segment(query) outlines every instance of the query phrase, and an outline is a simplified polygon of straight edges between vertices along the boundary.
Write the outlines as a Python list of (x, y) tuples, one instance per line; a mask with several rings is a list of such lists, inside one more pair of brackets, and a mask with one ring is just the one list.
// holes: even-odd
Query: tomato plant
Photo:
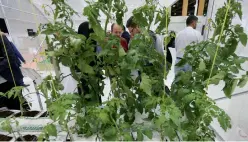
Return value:
[[(192, 71), (180, 72), (176, 77), (171, 90), (170, 94), (166, 94), (165, 89), (164, 80), (167, 74), (165, 66), (165, 57), (156, 52), (152, 46), (152, 40), (148, 33), (153, 23), (157, 25), (156, 33), (161, 34), (168, 35), (168, 25), (170, 21), (169, 13), (166, 7), (158, 7), (158, 2), (151, 0), (146, 0), (146, 4), (137, 8), (133, 11), (134, 19), (141, 28), (141, 33), (135, 36), (132, 40), (129, 46), (129, 51), (125, 53), (119, 43), (119, 39), (111, 36), (108, 41), (105, 41), (107, 25), (110, 21), (116, 20), (118, 24), (123, 24), (123, 16), (127, 9), (124, 0), (100, 0), (96, 2), (87, 1), (88, 5), (83, 9), (83, 15), (88, 17), (89, 22), (94, 31), (87, 40), (84, 36), (76, 34), (68, 23), (62, 23), (64, 16), (55, 17), (55, 22), (48, 24), (48, 28), (41, 32), (47, 35), (47, 42), (49, 45), (49, 51), (59, 62), (71, 69), (72, 75), (79, 83), (82, 78), (89, 87), (90, 91), (83, 91), (82, 94), (75, 93), (71, 94), (60, 94), (60, 80), (54, 79), (50, 76), (41, 86), (42, 93), (48, 94), (49, 91), (53, 94), (51, 98), (47, 98), (48, 108), (50, 116), (53, 120), (63, 125), (68, 132), (72, 129), (78, 134), (82, 134), (86, 137), (96, 135), (103, 140), (144, 140), (144, 135), (152, 140), (154, 132), (158, 132), (162, 140), (168, 139), (173, 140), (214, 140), (215, 134), (209, 127), (214, 118), (217, 118), (222, 128), (226, 130), (231, 127), (230, 118), (224, 111), (217, 106), (213, 100), (208, 97), (206, 91), (209, 85), (213, 84), (218, 85), (222, 79), (226, 84), (223, 90), (229, 98), (237, 85), (243, 87), (247, 81), (247, 73), (240, 78), (236, 74), (242, 69), (241, 64), (248, 60), (242, 57), (238, 57), (234, 52), (240, 42), (246, 46), (247, 40), (247, 36), (240, 25), (231, 25), (232, 18), (237, 14), (242, 17), (241, 4), (233, 0), (228, 0), (226, 4), (217, 11), (215, 22), (211, 22), (215, 30), (214, 34), (212, 38), (197, 44), (189, 45), (186, 49), (184, 57), (176, 66), (181, 66), (188, 64), (192, 66)], [(112, 98), (102, 104), (97, 101), (89, 104), (86, 98), (97, 100), (96, 96), (103, 95), (103, 88), (104, 84), (102, 76), (110, 77), (111, 83), (111, 92)], [(66, 18), (70, 17), (76, 14), (72, 9), (63, 9), (67, 5), (65, 1), (61, 0), (54, 1), (56, 4), (55, 12), (57, 16), (67, 12)], [(92, 42), (93, 39), (103, 49), (99, 54), (95, 54)], [(105, 27), (101, 27), (100, 15), (100, 11), (106, 15), (106, 20)], [(67, 123), (73, 119), (76, 119), (74, 127), (68, 128)], [(137, 113), (141, 114), (145, 117), (142, 122), (137, 122)], [(137, 70), (140, 72), (138, 76), (132, 77), (132, 71)], [(153, 65), (150, 66), (145, 65), (148, 61)], [(95, 66), (90, 66), (91, 61), (95, 63)], [(118, 45), (118, 48), (110, 48), (114, 45)], [(80, 71), (76, 72), (77, 67)]]
[[(211, 23), (215, 31), (213, 37), (207, 40), (197, 44), (192, 44), (186, 47), (184, 58), (176, 66), (182, 66), (186, 64), (192, 65), (192, 70), (178, 73), (172, 86), (171, 92), (168, 95), (165, 90), (164, 80), (167, 75), (165, 57), (152, 48), (153, 42), (152, 38), (148, 34), (151, 27), (155, 22), (157, 26), (155, 33), (165, 35), (165, 44), (168, 43), (168, 27), (170, 20), (169, 12), (166, 7), (159, 7), (158, 1), (146, 0), (146, 4), (137, 8), (133, 11), (134, 19), (140, 27), (141, 33), (137, 35), (132, 39), (127, 54), (121, 47), (119, 39), (113, 36), (108, 37), (106, 42), (107, 24), (114, 19), (118, 24), (122, 24), (124, 14), (127, 10), (124, 0), (99, 0), (95, 2), (90, 1), (86, 1), (88, 5), (83, 9), (83, 15), (87, 17), (91, 27), (94, 31), (88, 39), (82, 35), (77, 34), (73, 29), (73, 23), (72, 16), (78, 14), (69, 6), (65, 0), (52, 0), (52, 4), (56, 7), (53, 11), (54, 21), (48, 24), (41, 32), (46, 35), (46, 39), (48, 46), (47, 55), (65, 66), (70, 68), (73, 78), (79, 82), (79, 86), (81, 93), (62, 94), (63, 86), (61, 83), (61, 78), (56, 78), (52, 76), (48, 76), (39, 87), (40, 90), (46, 98), (47, 106), (49, 117), (55, 122), (44, 127), (44, 131), (40, 136), (41, 139), (51, 136), (57, 136), (57, 130), (55, 125), (59, 124), (63, 130), (67, 131), (72, 141), (74, 139), (72, 134), (81, 134), (85, 137), (95, 136), (102, 140), (109, 140), (141, 141), (147, 138), (152, 139), (155, 132), (159, 133), (161, 140), (214, 140), (215, 136), (214, 131), (209, 127), (214, 118), (217, 118), (222, 128), (226, 130), (231, 127), (230, 118), (223, 110), (218, 107), (212, 99), (208, 97), (207, 92), (208, 86), (212, 84), (218, 85), (220, 81), (225, 81), (224, 93), (230, 98), (236, 86), (244, 87), (248, 80), (248, 73), (240, 77), (237, 75), (242, 68), (241, 64), (248, 60), (247, 58), (239, 57), (234, 53), (240, 41), (245, 46), (247, 42), (247, 36), (240, 25), (231, 25), (232, 18), (237, 14), (242, 17), (241, 4), (233, 0), (228, 0), (223, 7), (218, 10), (215, 21)], [(99, 99), (103, 94), (104, 84), (104, 77), (110, 78), (111, 86), (110, 100), (101, 103)], [(100, 13), (106, 14), (106, 20), (105, 27), (101, 27)], [(96, 46), (95, 43), (103, 49), (98, 55), (94, 50)], [(138, 76), (133, 76), (132, 71), (139, 71)], [(142, 122), (137, 120), (142, 117)], [(114, 44), (118, 48), (112, 48)], [(86, 88), (81, 84), (87, 84)], [(73, 121), (73, 125), (68, 125)]]

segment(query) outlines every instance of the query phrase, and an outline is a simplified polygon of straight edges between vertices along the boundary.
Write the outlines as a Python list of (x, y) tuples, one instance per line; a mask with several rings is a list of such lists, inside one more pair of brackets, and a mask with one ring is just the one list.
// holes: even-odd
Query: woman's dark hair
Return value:
[(127, 28), (132, 27), (136, 27), (137, 25), (134, 20), (134, 17), (132, 15), (127, 21), (126, 26)]
[[(86, 38), (87, 40), (89, 38), (91, 33), (94, 33), (94, 31), (92, 28), (91, 29), (89, 25), (90, 25), (88, 21), (84, 22), (79, 25), (78, 31), (78, 34), (84, 35)], [(97, 44), (96, 41), (92, 40), (92, 44), (95, 45)], [(96, 52), (96, 48), (95, 46), (95, 50)]]
[(93, 29), (89, 27), (89, 22), (87, 21), (82, 23), (81, 23), (78, 29), (78, 34), (84, 35), (87, 39), (88, 39), (91, 33), (94, 33)]

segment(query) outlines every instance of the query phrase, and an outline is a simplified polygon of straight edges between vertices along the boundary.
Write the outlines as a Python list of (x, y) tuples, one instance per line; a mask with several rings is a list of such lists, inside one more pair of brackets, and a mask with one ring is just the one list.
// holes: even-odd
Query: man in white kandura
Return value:
[[(197, 26), (198, 18), (195, 16), (189, 16), (186, 21), (186, 23), (187, 27), (183, 30), (178, 33), (176, 39), (175, 39), (176, 57), (176, 63), (177, 63), (182, 59), (184, 55), (184, 51), (186, 47), (190, 44), (194, 42), (194, 43), (198, 43), (202, 41), (202, 38), (201, 33), (196, 30), (195, 30)], [(176, 74), (180, 71), (186, 71), (191, 70), (191, 67), (188, 65), (186, 65), (182, 67), (175, 67), (175, 74)]]

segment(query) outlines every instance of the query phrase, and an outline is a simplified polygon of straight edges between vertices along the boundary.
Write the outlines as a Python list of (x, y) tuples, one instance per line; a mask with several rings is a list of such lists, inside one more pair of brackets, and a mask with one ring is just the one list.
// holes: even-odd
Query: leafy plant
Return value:
[(244, 32), (243, 28), (239, 25), (231, 25), (233, 17), (238, 14), (241, 19), (242, 15), (242, 11), (241, 4), (233, 0), (228, 0), (224, 7), (217, 10), (215, 22), (213, 22), (214, 28), (215, 28), (213, 37), (210, 39), (197, 44), (190, 45), (186, 47), (185, 54), (182, 60), (176, 66), (183, 66), (187, 64), (191, 66), (193, 70), (178, 73), (172, 87), (172, 99), (176, 102), (182, 113), (185, 113), (187, 117), (187, 121), (184, 121), (184, 129), (188, 128), (187, 131), (188, 134), (187, 139), (192, 140), (214, 140), (214, 132), (208, 127), (215, 117), (217, 118), (221, 126), (225, 131), (229, 128), (231, 128), (230, 117), (221, 109), (216, 105), (214, 101), (207, 96), (208, 85), (218, 85), (222, 81), (226, 82), (223, 90), (226, 96), (230, 99), (237, 85), (240, 87), (244, 87), (247, 82), (247, 78), (248, 72), (241, 77), (238, 75), (240, 70), (243, 70), (241, 65), (248, 60), (247, 58), (237, 56), (235, 52), (239, 42), (246, 46), (247, 40), (247, 36)]
[[(56, 7), (52, 10), (54, 17), (54, 22), (47, 24), (46, 30), (41, 30), (42, 34), (46, 34), (46, 39), (48, 46), (47, 55), (65, 66), (70, 68), (73, 78), (78, 81), (81, 93), (75, 92), (68, 94), (61, 93), (63, 89), (61, 82), (61, 78), (55, 78), (52, 76), (48, 76), (39, 87), (40, 91), (45, 95), (49, 116), (54, 122), (44, 127), (44, 131), (40, 136), (40, 140), (49, 138), (49, 136), (57, 136), (58, 131), (56, 127), (57, 124), (61, 126), (62, 130), (68, 132), (71, 140), (74, 140), (73, 135), (74, 133), (89, 137), (94, 135), (101, 140), (110, 140), (141, 141), (153, 138), (156, 132), (160, 134), (161, 140), (214, 140), (214, 132), (209, 127), (214, 118), (217, 118), (223, 129), (226, 130), (231, 127), (230, 118), (225, 112), (216, 105), (214, 101), (207, 96), (207, 90), (209, 85), (213, 84), (217, 85), (220, 81), (224, 81), (226, 85), (223, 89), (226, 95), (230, 98), (233, 91), (237, 85), (241, 87), (245, 86), (248, 79), (247, 73), (240, 78), (236, 74), (242, 69), (241, 65), (248, 59), (236, 55), (235, 50), (238, 45), (239, 41), (245, 45), (247, 42), (247, 36), (240, 25), (231, 26), (231, 21), (235, 14), (242, 15), (240, 3), (233, 0), (228, 0), (224, 7), (218, 10), (215, 22), (212, 22), (215, 31), (212, 38), (197, 44), (193, 44), (186, 47), (184, 58), (179, 62), (177, 66), (182, 66), (188, 64), (192, 66), (192, 70), (185, 72), (181, 72), (177, 75), (172, 87), (171, 93), (166, 95), (164, 81), (167, 75), (165, 57), (157, 52), (153, 46), (153, 41), (149, 33), (152, 24), (157, 25), (156, 33), (161, 34), (165, 34), (165, 44), (168, 43), (168, 26), (170, 19), (168, 11), (165, 7), (159, 8), (158, 3), (152, 0), (146, 0), (146, 4), (138, 8), (133, 11), (134, 19), (140, 26), (141, 32), (132, 39), (127, 53), (122, 49), (118, 38), (106, 34), (107, 25), (110, 20), (116, 20), (118, 24), (122, 23), (123, 15), (127, 10), (124, 0), (99, 0), (96, 2), (87, 1), (88, 5), (84, 9), (83, 15), (88, 17), (89, 22), (94, 31), (88, 39), (82, 35), (78, 35), (72, 28), (73, 25), (71, 17), (77, 13), (63, 0), (52, 0), (52, 4)], [(111, 86), (110, 97), (108, 101), (101, 103), (99, 97), (103, 95), (104, 81), (103, 83), (104, 76), (110, 78)], [(99, 19), (100, 13), (104, 13), (106, 17), (105, 27), (102, 27)], [(103, 49), (99, 54), (95, 53), (96, 43)], [(138, 75), (133, 76), (133, 71), (139, 71)]]
[[(120, 46), (119, 41), (116, 37), (110, 36), (106, 42), (106, 26), (111, 18), (116, 19), (118, 24), (122, 24), (122, 18), (127, 9), (123, 0), (111, 1), (113, 0), (102, 0), (95, 2), (91, 2), (87, 1), (88, 6), (84, 8), (84, 14), (88, 19), (94, 32), (89, 39), (77, 34), (71, 27), (57, 21), (53, 25), (51, 22), (43, 33), (53, 36), (47, 36), (47, 41), (49, 45), (49, 54), (56, 57), (59, 62), (66, 66), (70, 67), (73, 77), (80, 83), (82, 79), (88, 86), (88, 91), (81, 86), (82, 94), (76, 94), (71, 95), (61, 94), (59, 90), (49, 84), (59, 84), (59, 80), (50, 77), (49, 81), (45, 80), (41, 86), (44, 93), (52, 92), (51, 98), (47, 97), (49, 113), (51, 118), (61, 124), (66, 124), (72, 119), (76, 119), (74, 130), (79, 134), (84, 134), (86, 137), (94, 135), (104, 140), (144, 140), (144, 136), (152, 139), (154, 132), (159, 132), (162, 140), (168, 139), (173, 140), (214, 140), (214, 132), (208, 127), (215, 117), (218, 119), (223, 129), (226, 130), (231, 127), (229, 116), (222, 110), (216, 106), (215, 102), (208, 97), (206, 91), (209, 85), (213, 84), (217, 85), (222, 80), (226, 82), (226, 86), (223, 90), (229, 98), (238, 83), (241, 88), (247, 83), (247, 75), (243, 75), (241, 79), (234, 75), (241, 69), (241, 64), (245, 62), (246, 58), (239, 57), (234, 53), (239, 41), (245, 45), (247, 41), (247, 37), (240, 25), (232, 26), (231, 21), (235, 14), (242, 15), (240, 3), (231, 0), (222, 8), (218, 10), (214, 25), (215, 31), (214, 36), (209, 40), (196, 44), (191, 45), (186, 48), (184, 59), (177, 66), (181, 66), (188, 64), (192, 66), (192, 70), (187, 72), (178, 74), (172, 87), (171, 94), (166, 94), (164, 88), (164, 79), (167, 74), (164, 63), (165, 59), (152, 48), (152, 40), (148, 33), (153, 23), (158, 25), (156, 32), (159, 34), (166, 34), (165, 43), (167, 43), (169, 18), (167, 9), (164, 7), (159, 9), (156, 2), (147, 0), (145, 5), (138, 8), (133, 11), (134, 19), (139, 25), (142, 30), (141, 34), (135, 36), (132, 40), (129, 47), (129, 51), (126, 54)], [(100, 107), (100, 103), (96, 102), (89, 104), (86, 99), (98, 100), (97, 96), (103, 94), (103, 88), (104, 84), (102, 76), (110, 77), (111, 81), (111, 93), (112, 97)], [(102, 28), (99, 20), (100, 12), (103, 12), (107, 17), (106, 23), (104, 28)], [(67, 4), (63, 1), (56, 1), (57, 5), (55, 11), (59, 14), (64, 12), (60, 5)], [(94, 44), (92, 44), (92, 40), (96, 41), (102, 49), (99, 55), (94, 52)], [(137, 113), (144, 114), (143, 122), (136, 122), (137, 117)], [(137, 70), (141, 73), (134, 77), (132, 75), (133, 70)], [(59, 116), (58, 109), (61, 109), (63, 113)], [(137, 138), (132, 134), (137, 133)], [(62, 100), (68, 100), (66, 104)], [(114, 46), (118, 45), (117, 48), (111, 48)], [(114, 12), (115, 16), (109, 14)], [(61, 106), (68, 106), (63, 109)], [(92, 61), (95, 65), (91, 66)], [(210, 72), (206, 69), (211, 68)]]
[(22, 114), (24, 110), (23, 107), (24, 103), (25, 105), (25, 100), (23, 96), (22, 95), (22, 91), (24, 87), (20, 86), (19, 86), (12, 88), (12, 89), (5, 93), (0, 92), (0, 96), (1, 96), (5, 97), (9, 99), (11, 98), (13, 99), (18, 98), (20, 103), (20, 107), (21, 111)]

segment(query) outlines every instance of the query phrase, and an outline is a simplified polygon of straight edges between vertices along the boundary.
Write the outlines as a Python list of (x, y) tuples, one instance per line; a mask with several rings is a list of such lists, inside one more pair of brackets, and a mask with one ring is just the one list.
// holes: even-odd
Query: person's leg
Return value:
[[(0, 92), (5, 93), (6, 93), (10, 90), (15, 86), (13, 83), (9, 82), (4, 82), (6, 83), (1, 84), (0, 88), (1, 88)], [(12, 99), (8, 99), (8, 98), (3, 96), (2, 98), (1, 96), (1, 107), (8, 107), (10, 110), (9, 106), (13, 105), (12, 104)]]
[[(192, 67), (188, 64), (185, 65), (181, 67), (179, 67), (175, 66), (175, 75), (177, 75), (177, 73), (181, 71), (185, 72), (193, 70), (192, 69)], [(176, 59), (176, 64), (180, 62), (181, 59), (176, 58), (178, 59)]]
[[(1, 84), (0, 85), (0, 91), (1, 93), (5, 93), (13, 87), (11, 86), (10, 86), (8, 82), (6, 82)], [(6, 104), (7, 98), (3, 96), (0, 96), (0, 107), (6, 107)]]
[[(22, 95), (22, 91), (21, 94), (20, 93), (18, 98), (17, 96), (16, 98), (12, 97), (11, 98), (3, 97), (0, 98), (1, 103), (1, 107), (3, 107), (3, 105), (9, 109), (18, 110), (20, 110), (20, 104), (19, 97), (21, 97), (23, 98), (21, 99), (24, 99), (24, 104), (22, 104), (22, 105), (24, 109), (25, 110), (29, 109), (29, 106), (23, 96)], [(9, 91), (13, 88), (15, 87), (14, 83), (8, 82), (5, 83), (0, 85), (0, 89), (1, 87), (0, 92), (1, 92), (5, 93)]]
[(178, 58), (177, 57), (175, 66), (174, 71), (175, 75), (177, 75), (177, 73), (183, 70), (183, 67), (180, 67), (176, 66), (180, 61), (181, 59)]

